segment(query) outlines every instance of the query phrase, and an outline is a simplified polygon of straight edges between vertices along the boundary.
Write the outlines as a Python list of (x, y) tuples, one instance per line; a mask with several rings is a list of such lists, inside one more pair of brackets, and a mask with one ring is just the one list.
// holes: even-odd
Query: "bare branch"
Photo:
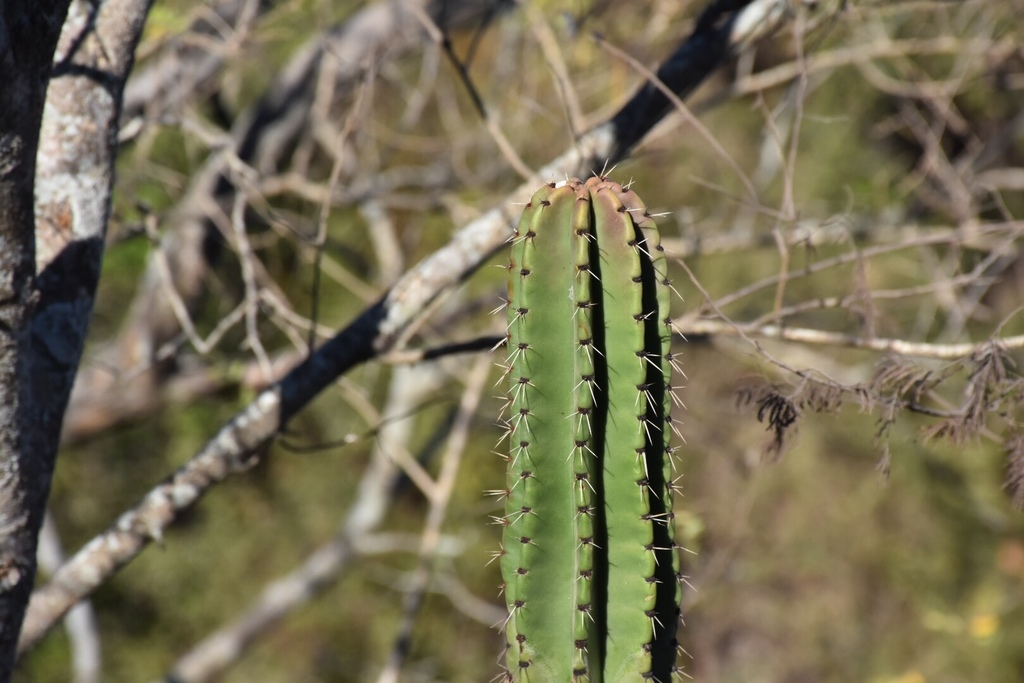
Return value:
[[(170, 227), (155, 251), (117, 340), (96, 354), (96, 359), (81, 370), (66, 420), (69, 438), (80, 438), (78, 410), (88, 411), (93, 417), (89, 427), (110, 426), (135, 415), (110, 412), (102, 424), (96, 421), (95, 405), (119, 405), (102, 394), (111, 393), (142, 395), (148, 405), (160, 404), (149, 396), (158, 393), (173, 369), (173, 362), (155, 355), (181, 333), (181, 305), (192, 314), (201, 300), (211, 268), (210, 256), (219, 242), (217, 220), (226, 225), (223, 235), (231, 236), (229, 219), (238, 185), (255, 197), (261, 177), (276, 174), (285, 167), (308, 124), (323, 70), (333, 71), (332, 95), (335, 100), (349, 99), (374, 65), (423, 45), (425, 33), (419, 17), (425, 13), (444, 29), (470, 25), (492, 9), (495, 0), (385, 0), (369, 5), (301, 46), (254, 105), (239, 115), (229, 134), (213, 134), (186, 117), (181, 122), (194, 133), (203, 134), (213, 153), (193, 176), (187, 192), (164, 223)], [(160, 271), (168, 271), (175, 297), (167, 297), (167, 279)], [(349, 282), (362, 294), (368, 289), (352, 277)], [(368, 301), (380, 296), (373, 291)]]
[[(136, 555), (215, 483), (249, 468), (280, 428), (335, 378), (362, 362), (393, 348), (407, 327), (415, 322), (438, 296), (456, 286), (506, 241), (513, 218), (512, 202), (524, 202), (536, 187), (534, 182), (522, 185), (501, 204), (460, 230), (450, 242), (405, 275), (383, 300), (372, 306), (280, 382), (263, 393), (219, 432), (195, 457), (168, 480), (151, 491), (136, 507), (123, 514), (115, 525), (86, 545), (35, 595), (21, 643), (22, 652), (34, 645), (75, 602), (88, 594)], [(771, 21), (747, 23), (743, 8), (747, 3), (719, 2), (706, 12), (692, 34), (657, 75), (677, 93), (689, 93), (735, 50), (779, 23), (781, 16), (768, 14)], [(670, 104), (659, 89), (646, 85), (613, 120), (582, 136), (576, 146), (538, 172), (541, 178), (552, 180), (588, 172), (622, 156), (668, 111)], [(759, 0), (750, 6), (761, 12), (765, 4)], [(781, 0), (769, 5), (785, 7)]]
[(870, 338), (815, 329), (764, 324), (758, 325), (704, 319), (692, 321), (678, 321), (673, 325), (684, 336), (710, 335), (725, 336), (743, 336), (751, 338), (772, 339), (808, 344), (862, 349), (905, 356), (946, 360), (955, 360), (971, 356), (994, 342), (1008, 349), (1024, 349), (1024, 334), (973, 343), (942, 344), (910, 341), (897, 338)]
[[(69, 641), (71, 645), (73, 676), (74, 683), (98, 683), (101, 679), (101, 670), (102, 656), (99, 630), (94, 609), (90, 601), (82, 601), (70, 611), (64, 621)], [(65, 555), (56, 525), (51, 515), (47, 514), (39, 536), (38, 558), (40, 570), (44, 573), (50, 573), (65, 561)]]
[(472, 420), (479, 405), (491, 361), (485, 356), (480, 356), (468, 376), (467, 386), (450, 432), (448, 446), (442, 458), (441, 470), (436, 481), (436, 486), (428, 497), (430, 505), (419, 548), (420, 557), (410, 589), (406, 594), (402, 618), (391, 655), (384, 669), (378, 678), (378, 683), (397, 683), (401, 668), (410, 650), (414, 625), (433, 570), (434, 560), (441, 538), (441, 528), (443, 524), (463, 453), (465, 449)]
[(132, 136), (138, 135), (146, 125), (142, 119), (159, 120), (169, 116), (180, 115), (186, 101), (211, 91), (227, 59), (237, 53), (245, 42), (262, 13), (270, 4), (260, 0), (217, 0), (200, 8), (195, 19), (184, 34), (176, 36), (162, 45), (157, 56), (149, 60), (133, 73), (124, 89), (121, 142), (129, 132)]
[[(164, 683), (202, 683), (213, 678), (235, 663), (256, 639), (270, 630), (289, 613), (297, 609), (338, 579), (356, 555), (373, 550), (366, 543), (384, 518), (392, 490), (402, 471), (393, 463), (396, 451), (407, 452), (412, 432), (411, 419), (381, 422), (370, 461), (359, 484), (357, 497), (346, 514), (344, 525), (337, 535), (312, 553), (301, 566), (266, 586), (257, 599), (240, 615), (201, 641), (175, 663)], [(393, 378), (384, 412), (387, 417), (408, 416), (420, 402), (435, 394), (439, 387), (440, 374), (437, 367), (423, 366), (397, 371)]]

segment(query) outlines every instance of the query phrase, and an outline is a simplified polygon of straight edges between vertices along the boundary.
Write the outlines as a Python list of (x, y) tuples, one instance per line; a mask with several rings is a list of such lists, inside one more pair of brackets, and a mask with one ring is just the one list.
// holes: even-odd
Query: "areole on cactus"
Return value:
[(540, 683), (669, 681), (675, 671), (677, 622), (679, 613), (678, 562), (673, 536), (670, 424), (672, 353), (666, 263), (657, 228), (637, 194), (604, 177), (592, 177), (585, 182), (574, 179), (540, 188), (526, 207), (515, 233), (509, 270), (507, 437), (510, 443), (501, 562), (509, 615), (505, 624), (507, 681)]

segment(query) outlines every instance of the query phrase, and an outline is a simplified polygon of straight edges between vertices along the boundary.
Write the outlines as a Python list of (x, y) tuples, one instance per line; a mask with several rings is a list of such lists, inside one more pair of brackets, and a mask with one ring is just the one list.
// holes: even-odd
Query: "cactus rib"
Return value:
[(531, 198), (516, 229), (509, 272), (509, 461), (502, 566), (509, 616), (506, 626), (508, 680), (541, 683), (592, 683), (651, 680), (667, 682), (674, 668), (677, 604), (667, 423), (671, 364), (665, 262), (656, 228), (636, 194), (605, 178), (546, 185)]

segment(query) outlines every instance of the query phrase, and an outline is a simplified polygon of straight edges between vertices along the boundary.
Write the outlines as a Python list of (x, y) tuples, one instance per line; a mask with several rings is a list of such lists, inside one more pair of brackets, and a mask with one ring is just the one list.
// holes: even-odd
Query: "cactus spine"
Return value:
[(676, 658), (675, 632), (678, 614), (677, 557), (673, 540), (669, 422), (671, 357), (668, 282), (659, 232), (636, 194), (601, 176), (583, 182), (575, 179), (541, 188), (528, 204), (516, 230), (509, 269), (507, 434), (510, 444), (501, 562), (509, 615), (505, 625), (507, 680), (526, 683), (612, 683), (653, 680), (669, 683)]

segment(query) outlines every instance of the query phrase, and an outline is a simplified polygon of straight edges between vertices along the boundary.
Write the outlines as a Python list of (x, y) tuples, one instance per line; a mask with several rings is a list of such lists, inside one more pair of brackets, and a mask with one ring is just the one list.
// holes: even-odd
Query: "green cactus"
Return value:
[(669, 445), (672, 356), (670, 350), (669, 290), (664, 255), (656, 227), (637, 194), (601, 176), (583, 182), (577, 179), (542, 187), (529, 202), (516, 229), (509, 269), (507, 437), (510, 443), (501, 563), (509, 615), (505, 624), (507, 680), (519, 683), (612, 683), (653, 680), (667, 683), (675, 670), (678, 609), (678, 560), (673, 539), (671, 451)]

